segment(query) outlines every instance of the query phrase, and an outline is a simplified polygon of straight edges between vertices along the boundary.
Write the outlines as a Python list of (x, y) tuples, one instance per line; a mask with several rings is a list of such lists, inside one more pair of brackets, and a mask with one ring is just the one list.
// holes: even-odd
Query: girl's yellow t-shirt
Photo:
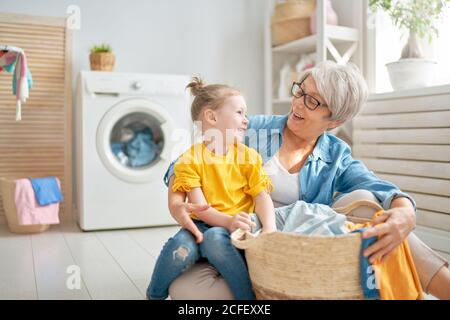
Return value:
[(254, 197), (263, 191), (271, 192), (272, 186), (269, 178), (264, 171), (262, 167), (262, 159), (256, 150), (250, 148), (241, 143), (237, 143), (229, 147), (225, 156), (217, 155), (208, 149), (202, 142), (194, 145), (182, 155), (175, 165), (174, 170), (175, 179), (172, 188), (173, 191), (188, 192), (197, 187), (201, 187), (206, 200), (215, 209), (225, 214), (234, 215), (240, 212), (250, 213), (254, 212)]

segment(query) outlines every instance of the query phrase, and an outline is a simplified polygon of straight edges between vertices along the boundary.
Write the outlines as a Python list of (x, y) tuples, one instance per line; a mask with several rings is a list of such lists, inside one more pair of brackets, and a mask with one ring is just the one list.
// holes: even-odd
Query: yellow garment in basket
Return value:
[[(377, 261), (373, 264), (380, 292), (380, 298), (383, 300), (419, 300), (424, 299), (423, 292), (420, 282), (412, 257), (408, 241), (404, 240), (393, 252), (389, 258), (383, 263)], [(352, 231), (362, 228), (367, 228), (372, 227), (372, 222), (362, 224), (348, 225), (348, 228)], [(381, 215), (384, 211), (379, 211), (373, 216), (372, 220)]]
[[(270, 179), (263, 170), (261, 157), (256, 150), (250, 148), (241, 143), (237, 143), (230, 147), (224, 156), (217, 155), (211, 151), (202, 143), (194, 145), (182, 155), (175, 165), (174, 170), (175, 179), (172, 188), (174, 192), (180, 191), (185, 192), (189, 192), (192, 188), (201, 187), (206, 200), (214, 208), (222, 213), (230, 215), (234, 215), (240, 212), (254, 212), (254, 198), (261, 192), (265, 190), (270, 192), (272, 188)], [(191, 216), (195, 219), (198, 217)]]

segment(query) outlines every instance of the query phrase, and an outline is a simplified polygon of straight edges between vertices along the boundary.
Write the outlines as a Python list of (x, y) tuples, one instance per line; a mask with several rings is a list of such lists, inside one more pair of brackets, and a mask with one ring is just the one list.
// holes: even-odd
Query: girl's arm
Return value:
[(270, 196), (266, 191), (261, 191), (255, 198), (255, 211), (262, 225), (262, 233), (268, 233), (276, 231), (276, 227), (274, 210), (274, 206), (272, 200)]
[(199, 212), (208, 208), (209, 208), (209, 205), (186, 203), (186, 193), (182, 192), (173, 192), (172, 188), (174, 180), (174, 176), (172, 176), (169, 181), (168, 196), (168, 205), (170, 213), (175, 220), (184, 228), (190, 231), (194, 236), (196, 238), (196, 242), (199, 243), (203, 241), (203, 235), (194, 223), (190, 217), (191, 212)]
[[(218, 226), (223, 227), (230, 231), (230, 233), (239, 228), (246, 230), (251, 230), (251, 226), (255, 226), (255, 223), (251, 220), (249, 215), (245, 213), (240, 213), (234, 216), (231, 216), (220, 212), (212, 207), (207, 208), (209, 209), (198, 212), (192, 212), (204, 222), (212, 226)], [(204, 196), (202, 189), (199, 187), (194, 187), (191, 191), (187, 193), (189, 201), (195, 204), (202, 204), (207, 205), (207, 202)]]
[(248, 184), (245, 192), (252, 196), (255, 202), (255, 212), (259, 219), (262, 225), (262, 232), (267, 233), (276, 231), (275, 215), (274, 210), (274, 206), (269, 194), (273, 188), (270, 179), (265, 172), (263, 168), (262, 156), (256, 152), (256, 150), (248, 148), (248, 157), (249, 161), (242, 167), (245, 171), (245, 174), (247, 178)]
[[(211, 207), (210, 208), (201, 212), (193, 212), (196, 216), (206, 223), (212, 226), (221, 226), (227, 228), (231, 216), (226, 215), (221, 213), (217, 210)], [(189, 202), (196, 204), (208, 204), (204, 196), (202, 189), (200, 187), (196, 187), (191, 189), (191, 191), (187, 193)]]

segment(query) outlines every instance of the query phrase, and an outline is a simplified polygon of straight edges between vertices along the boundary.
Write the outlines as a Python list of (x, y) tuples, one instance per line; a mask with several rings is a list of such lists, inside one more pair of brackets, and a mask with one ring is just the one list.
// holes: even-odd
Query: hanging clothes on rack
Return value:
[(29, 92), (32, 86), (32, 76), (30, 70), (28, 69), (26, 56), (24, 52), (21, 48), (5, 45), (0, 45), (0, 72), (4, 70), (9, 73), (13, 73), (13, 81), (12, 86), (13, 94), (16, 95), (16, 121), (21, 120), (21, 105), (26, 102), (26, 100), (29, 96)]

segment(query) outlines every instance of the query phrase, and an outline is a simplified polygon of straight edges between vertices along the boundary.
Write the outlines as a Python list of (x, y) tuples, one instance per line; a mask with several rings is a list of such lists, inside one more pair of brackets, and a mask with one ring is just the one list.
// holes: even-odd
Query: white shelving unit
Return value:
[[(358, 42), (359, 34), (358, 30), (352, 28), (340, 26), (326, 25), (326, 37), (325, 41), (329, 40), (331, 43), (327, 43), (327, 47), (334, 48), (333, 44), (337, 44), (351, 42), (355, 44)], [(300, 52), (311, 52), (316, 50), (317, 44), (319, 38), (317, 34), (290, 42), (289, 43), (274, 47), (272, 47), (272, 52), (277, 53), (277, 52), (298, 54)]]
[(281, 45), (272, 48), (271, 33), (271, 19), (277, 0), (271, 0), (266, 11), (265, 46), (265, 114), (280, 114), (288, 112), (291, 103), (291, 99), (279, 99), (276, 94), (279, 83), (279, 72), (284, 63), (289, 62), (293, 71), (295, 63), (300, 59), (300, 54), (307, 53), (316, 52), (317, 62), (327, 60), (334, 60), (339, 63), (346, 63), (350, 60), (355, 63), (360, 67), (362, 66), (362, 55), (361, 40), (362, 35), (360, 31), (362, 24), (362, 3), (360, 0), (332, 1), (334, 9), (338, 12), (339, 21), (343, 20), (336, 8), (340, 5), (344, 11), (351, 5), (353, 11), (345, 21), (348, 26), (334, 26), (325, 24), (326, 11), (325, 0), (317, 0), (317, 30), (316, 34)]

